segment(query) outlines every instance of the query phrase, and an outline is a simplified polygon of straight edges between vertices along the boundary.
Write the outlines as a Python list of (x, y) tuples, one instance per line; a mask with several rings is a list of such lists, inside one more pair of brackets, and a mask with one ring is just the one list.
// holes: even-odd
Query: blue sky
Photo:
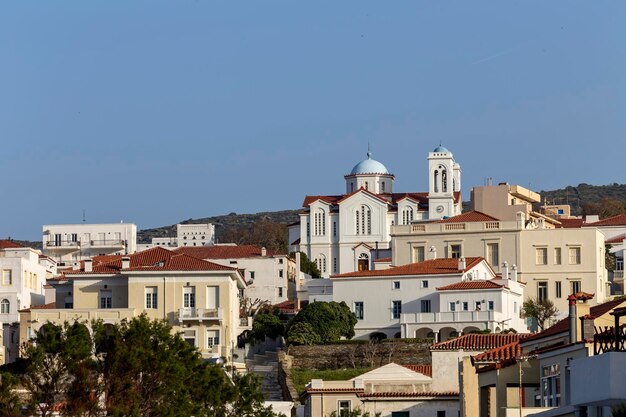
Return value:
[(89, 222), (129, 221), (143, 229), (211, 215), (298, 208), (305, 194), (342, 193), (344, 175), (364, 157), (370, 140), (374, 156), (396, 174), (396, 191), (426, 191), (426, 153), (442, 142), (462, 165), (464, 197), (487, 176), (540, 190), (581, 183), (602, 184), (625, 181), (626, 127), (626, 2), (591, 1), (470, 1), (344, 1), (293, 2), (120, 1), (4, 2), (0, 5), (0, 127), (3, 204), (0, 213), (0, 236), (40, 240), (42, 224), (80, 222), (84, 208)]

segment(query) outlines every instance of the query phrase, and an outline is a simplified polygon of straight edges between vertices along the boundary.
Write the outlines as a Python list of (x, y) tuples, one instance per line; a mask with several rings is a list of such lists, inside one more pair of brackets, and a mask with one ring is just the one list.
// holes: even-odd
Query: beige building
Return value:
[(60, 324), (66, 321), (78, 320), (88, 323), (100, 319), (107, 323), (114, 323), (144, 314), (153, 319), (166, 319), (187, 342), (198, 348), (204, 357), (222, 356), (228, 358), (239, 331), (239, 290), (246, 287), (238, 269), (220, 265), (158, 247), (127, 256), (106, 256), (85, 260), (81, 268), (65, 272), (64, 278), (48, 281), (53, 284), (46, 289), (46, 305), (20, 311), (20, 338), (23, 343), (48, 321)]
[(565, 228), (539, 217), (526, 218), (525, 213), (519, 212), (516, 220), (502, 220), (484, 213), (472, 211), (454, 217), (432, 222), (420, 222), (392, 227), (392, 264), (397, 266), (439, 257), (484, 257), (498, 274), (506, 274), (516, 271), (519, 281), (526, 282), (524, 296), (551, 299), (561, 313), (567, 312), (567, 295), (582, 291), (595, 294), (592, 304), (603, 303), (610, 294), (604, 260), (604, 235), (596, 228), (591, 227)]
[(513, 221), (517, 219), (517, 213), (523, 212), (527, 218), (533, 211), (533, 204), (540, 203), (541, 199), (539, 194), (518, 185), (510, 185), (507, 183), (501, 183), (496, 186), (490, 186), (474, 187), (471, 191), (471, 210), (478, 211), (492, 216), (501, 220), (506, 220)]

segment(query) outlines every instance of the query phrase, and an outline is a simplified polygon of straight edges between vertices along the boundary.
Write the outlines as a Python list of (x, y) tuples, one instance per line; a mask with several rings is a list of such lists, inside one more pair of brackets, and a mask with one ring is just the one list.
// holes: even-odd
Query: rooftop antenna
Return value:
[(370, 142), (368, 139), (368, 151), (367, 153), (368, 159), (371, 159), (371, 149)]
[(83, 215), (82, 222), (85, 223), (86, 221), (86, 211), (87, 210), (83, 209)]

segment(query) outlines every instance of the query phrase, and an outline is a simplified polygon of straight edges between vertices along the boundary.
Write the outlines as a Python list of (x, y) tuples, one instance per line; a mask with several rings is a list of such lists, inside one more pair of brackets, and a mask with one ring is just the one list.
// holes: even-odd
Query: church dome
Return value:
[(367, 156), (369, 157), (355, 165), (350, 174), (350, 175), (365, 174), (389, 174), (387, 169), (381, 162), (371, 159), (371, 152), (368, 151)]
[(433, 152), (438, 153), (449, 153), (450, 151), (446, 148), (440, 145), (436, 148), (435, 148)]

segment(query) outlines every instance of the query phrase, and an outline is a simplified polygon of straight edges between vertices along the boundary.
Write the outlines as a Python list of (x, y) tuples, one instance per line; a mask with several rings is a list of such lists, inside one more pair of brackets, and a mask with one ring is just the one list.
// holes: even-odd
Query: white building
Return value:
[(373, 269), (374, 258), (390, 256), (390, 227), (399, 224), (409, 224), (416, 221), (439, 219), (461, 213), (461, 171), (451, 152), (439, 145), (428, 157), (429, 192), (394, 192), (394, 177), (383, 164), (371, 158), (371, 152), (367, 153), (368, 158), (357, 164), (345, 178), (345, 194), (305, 196), (299, 224), (290, 227), (291, 250), (304, 252), (310, 259), (315, 261), (323, 277), (334, 274)]
[(255, 245), (248, 245), (221, 244), (212, 246), (182, 247), (178, 248), (174, 251), (225, 266), (238, 268), (244, 277), (247, 284), (243, 294), (252, 301), (257, 299), (272, 304), (276, 304), (296, 297), (295, 281), (297, 268), (295, 260), (284, 254), (277, 254)]
[(163, 247), (169, 249), (173, 249), (179, 247), (191, 246), (192, 247), (196, 246), (213, 245), (215, 242), (215, 225), (208, 223), (206, 224), (177, 224), (177, 233), (176, 237), (163, 237), (153, 238), (151, 243), (143, 243), (137, 245), (139, 251), (145, 250), (154, 247)]
[(2, 240), (0, 244), (0, 322), (2, 326), (2, 335), (5, 351), (0, 352), (6, 362), (12, 362), (17, 358), (19, 345), (19, 318), (18, 309), (44, 304), (44, 286), (47, 274), (51, 271), (46, 267), (54, 265), (45, 257), (40, 258), (40, 252), (28, 247), (23, 247), (11, 241)]
[(57, 261), (60, 268), (74, 265), (81, 261), (94, 256), (131, 254), (137, 251), (137, 228), (135, 224), (122, 222), (109, 224), (87, 224), (43, 225), (43, 253), (51, 257)]
[(360, 271), (332, 276), (333, 290), (333, 301), (343, 301), (351, 307), (358, 319), (355, 329), (356, 337), (400, 337), (433, 338), (438, 341), (455, 337), (462, 333), (488, 329), (495, 333), (510, 327), (519, 332), (527, 330), (524, 320), (519, 317), (523, 299), (524, 283), (518, 282), (515, 272), (508, 279), (497, 276), (488, 263), (480, 257), (454, 259), (448, 258), (435, 259), (382, 270)]

